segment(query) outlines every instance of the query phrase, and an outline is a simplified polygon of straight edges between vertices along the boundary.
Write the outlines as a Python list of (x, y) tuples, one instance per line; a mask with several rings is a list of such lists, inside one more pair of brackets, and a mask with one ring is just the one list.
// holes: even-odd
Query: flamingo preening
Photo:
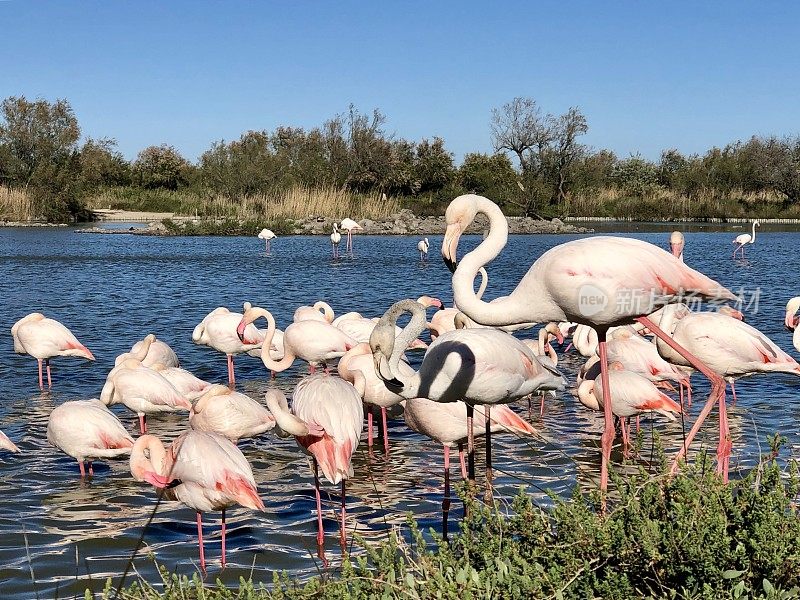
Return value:
[(131, 450), (130, 461), (131, 474), (138, 481), (147, 481), (162, 491), (164, 497), (180, 502), (196, 511), (200, 563), (201, 569), (205, 574), (206, 568), (202, 529), (202, 512), (222, 510), (221, 544), (222, 555), (221, 564), (224, 569), (226, 562), (226, 532), (225, 509), (237, 503), (247, 508), (262, 511), (266, 510), (259, 495), (250, 465), (242, 453), (230, 440), (218, 434), (195, 431), (188, 431), (181, 434), (168, 448), (154, 435), (143, 435), (137, 439)]
[(31, 313), (16, 322), (11, 329), (15, 352), (19, 354), (29, 354), (38, 360), (39, 388), (44, 391), (43, 374), (43, 361), (46, 368), (48, 389), (52, 389), (52, 382), (50, 364), (50, 359), (57, 356), (77, 356), (94, 362), (95, 358), (89, 349), (79, 342), (69, 329), (59, 322), (46, 317), (40, 313)]
[(733, 255), (735, 259), (737, 251), (741, 250), (741, 258), (745, 259), (745, 253), (744, 246), (747, 244), (754, 244), (756, 239), (756, 227), (760, 226), (760, 222), (756, 220), (752, 225), (752, 234), (740, 234), (731, 242), (738, 245), (734, 250)]
[(267, 255), (271, 254), (270, 242), (277, 237), (275, 233), (269, 229), (265, 228), (259, 232), (257, 237), (265, 241), (265, 250)]
[[(676, 350), (712, 381), (712, 392), (707, 405), (709, 411), (713, 404), (724, 399), (725, 381), (672, 340), (647, 317), (662, 305), (679, 301), (682, 293), (704, 298), (735, 300), (735, 295), (720, 284), (687, 266), (673, 255), (648, 243), (631, 238), (591, 237), (564, 243), (546, 252), (536, 260), (510, 296), (487, 303), (477, 298), (471, 286), (478, 269), (494, 259), (507, 243), (508, 223), (497, 205), (484, 197), (469, 194), (453, 199), (445, 214), (447, 227), (442, 246), (443, 259), (453, 272), (454, 299), (460, 310), (478, 323), (489, 326), (499, 326), (525, 322), (569, 321), (592, 326), (598, 334), (603, 396), (610, 399), (606, 350), (606, 335), (609, 328), (639, 321)], [(456, 254), (459, 238), (480, 211), (490, 219), (489, 235), (457, 265)], [(607, 490), (608, 466), (614, 434), (612, 402), (604, 402), (605, 429), (602, 437), (601, 490)], [(700, 413), (698, 425), (707, 413)]]
[(418, 242), (417, 247), (420, 253), (420, 260), (424, 263), (427, 259), (429, 248), (429, 242), (427, 237), (422, 240)]
[(265, 407), (255, 400), (244, 394), (230, 390), (226, 385), (212, 385), (193, 405), (189, 414), (189, 424), (193, 430), (215, 433), (224, 436), (235, 443), (242, 438), (253, 437), (273, 429), (275, 425), (275, 418)]

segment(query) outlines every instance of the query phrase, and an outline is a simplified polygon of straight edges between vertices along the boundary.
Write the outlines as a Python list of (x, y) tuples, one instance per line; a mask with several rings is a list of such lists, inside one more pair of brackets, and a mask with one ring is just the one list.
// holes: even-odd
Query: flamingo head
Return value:
[(561, 346), (564, 342), (564, 336), (557, 322), (550, 322), (544, 327), (548, 334), (554, 336), (559, 344)]
[(600, 404), (594, 393), (595, 380), (584, 380), (578, 388), (577, 393), (578, 399), (580, 403), (591, 410), (596, 411), (600, 411)]
[(439, 310), (443, 310), (444, 306), (443, 302), (438, 298), (425, 295), (418, 297), (417, 302), (427, 309), (431, 307), (435, 307)]
[(442, 245), (442, 255), (445, 263), (452, 273), (456, 270), (457, 263), (457, 248), (460, 237), (476, 217), (479, 197), (473, 194), (467, 194), (455, 198), (449, 205), (445, 212), (446, 230)]
[(800, 323), (800, 319), (795, 315), (800, 309), (800, 296), (790, 299), (786, 304), (785, 325), (788, 330), (793, 331)]
[(681, 257), (685, 244), (685, 239), (682, 233), (678, 231), (673, 231), (670, 237), (670, 248), (673, 255), (677, 257)]
[(132, 475), (138, 481), (146, 481), (157, 487), (163, 488), (169, 484), (169, 479), (165, 475), (167, 458), (166, 451), (161, 441), (155, 436), (146, 434), (139, 437), (132, 447), (129, 462)]
[(376, 374), (391, 388), (404, 388), (403, 384), (397, 379), (392, 371), (389, 363), (394, 350), (395, 342), (395, 333), (394, 324), (384, 320), (378, 322), (371, 333), (369, 343), (373, 358), (375, 370)]

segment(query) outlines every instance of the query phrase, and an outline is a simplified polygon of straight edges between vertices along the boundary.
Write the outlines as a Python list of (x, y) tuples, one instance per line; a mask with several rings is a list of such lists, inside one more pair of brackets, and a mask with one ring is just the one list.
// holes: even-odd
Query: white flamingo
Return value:
[(427, 260), (428, 253), (429, 249), (429, 242), (427, 237), (422, 240), (418, 242), (417, 247), (420, 253), (420, 260), (424, 262)]
[(346, 249), (351, 255), (353, 250), (353, 246), (352, 235), (354, 230), (363, 230), (363, 227), (361, 226), (354, 220), (349, 218), (346, 218), (341, 221), (340, 225), (342, 229), (347, 231)]
[(269, 229), (265, 228), (259, 232), (257, 237), (265, 241), (265, 250), (268, 255), (271, 253), (270, 244), (271, 240), (277, 237), (275, 233)]
[(338, 250), (339, 244), (341, 240), (341, 234), (338, 229), (338, 223), (334, 222), (333, 227), (333, 231), (330, 235), (330, 240), (331, 240), (333, 259), (338, 258), (339, 254)]
[(232, 391), (225, 385), (214, 385), (202, 396), (193, 405), (189, 415), (189, 422), (192, 429), (220, 434), (235, 442), (242, 438), (256, 436), (273, 429), (275, 425), (275, 419), (269, 411), (257, 401), (244, 394)]
[(180, 363), (176, 354), (169, 345), (162, 341), (157, 339), (154, 334), (148, 334), (145, 338), (135, 343), (128, 352), (122, 354), (116, 357), (115, 362), (115, 366), (117, 366), (130, 357), (141, 361), (144, 366), (151, 366), (158, 363), (166, 367), (179, 367)]
[(752, 234), (740, 234), (731, 242), (738, 245), (734, 250), (733, 255), (735, 259), (737, 251), (741, 250), (741, 258), (745, 259), (745, 253), (744, 246), (747, 244), (754, 244), (756, 239), (756, 227), (760, 226), (760, 222), (757, 220), (752, 223)]

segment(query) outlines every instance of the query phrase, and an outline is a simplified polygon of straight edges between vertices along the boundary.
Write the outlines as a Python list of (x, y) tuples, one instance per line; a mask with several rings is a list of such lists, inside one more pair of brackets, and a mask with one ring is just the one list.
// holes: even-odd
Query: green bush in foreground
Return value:
[[(754, 598), (777, 599), (800, 597), (800, 516), (795, 502), (800, 486), (796, 463), (783, 472), (772, 456), (742, 479), (725, 486), (711, 470), (709, 461), (701, 460), (675, 477), (652, 476), (642, 470), (633, 475), (615, 478), (616, 497), (610, 502), (607, 516), (600, 515), (598, 494), (575, 493), (570, 501), (556, 500), (553, 509), (541, 510), (521, 490), (507, 515), (466, 497), (471, 513), (448, 545), (434, 534), (434, 544), (426, 543), (412, 519), (408, 536), (390, 535), (388, 540), (376, 545), (360, 543), (365, 552), (345, 560), (339, 572), (330, 572), (301, 583), (275, 573), (272, 585), (242, 580), (238, 589), (204, 585), (196, 575), (193, 580), (163, 572), (163, 583), (155, 587), (140, 581), (118, 595), (126, 599), (261, 599), (290, 600), (306, 598), (547, 598), (551, 599), (620, 598)], [(110, 580), (103, 598), (114, 597)]]

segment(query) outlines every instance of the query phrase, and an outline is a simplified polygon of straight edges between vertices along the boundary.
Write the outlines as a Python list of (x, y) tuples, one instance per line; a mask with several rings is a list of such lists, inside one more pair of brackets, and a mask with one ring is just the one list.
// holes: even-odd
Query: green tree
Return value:
[(81, 185), (84, 191), (92, 190), (102, 186), (122, 186), (131, 184), (131, 169), (129, 164), (124, 158), (121, 153), (116, 150), (116, 141), (108, 138), (95, 139), (89, 138), (83, 145), (78, 154), (80, 170)]
[(425, 138), (416, 146), (416, 154), (414, 158), (414, 177), (418, 184), (418, 193), (435, 192), (445, 187), (453, 180), (455, 173), (452, 153), (447, 151), (441, 138), (435, 137), (431, 143)]
[(187, 160), (180, 155), (174, 147), (163, 144), (159, 146), (151, 146), (141, 151), (133, 164), (133, 170), (139, 185), (145, 188), (163, 188), (173, 190), (185, 185), (189, 179), (191, 167)]

